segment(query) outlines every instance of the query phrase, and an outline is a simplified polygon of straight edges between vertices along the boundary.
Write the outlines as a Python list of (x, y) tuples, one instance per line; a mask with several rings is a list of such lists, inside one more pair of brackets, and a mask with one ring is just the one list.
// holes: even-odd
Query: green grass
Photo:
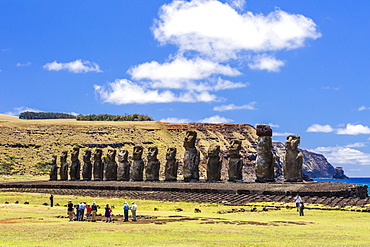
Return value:
[[(265, 213), (260, 206), (257, 212), (248, 211), (254, 206), (244, 206), (246, 212), (218, 214), (220, 210), (228, 211), (236, 207), (212, 204), (206, 204), (179, 202), (168, 202), (135, 200), (139, 207), (138, 215), (157, 216), (157, 219), (149, 220), (140, 219), (137, 223), (117, 221), (109, 224), (101, 221), (95, 223), (89, 222), (70, 222), (65, 218), (58, 218), (58, 216), (66, 216), (66, 203), (70, 198), (75, 203), (82, 201), (91, 202), (95, 200), (101, 206), (107, 203), (114, 205), (113, 214), (122, 214), (122, 205), (124, 201), (132, 202), (130, 198), (96, 198), (54, 195), (54, 201), (62, 206), (50, 207), (41, 205), (49, 200), (49, 194), (2, 192), (0, 196), (0, 246), (298, 246), (369, 246), (370, 240), (370, 226), (368, 213), (341, 211), (305, 210), (305, 217), (299, 217), (295, 209), (270, 210)], [(200, 208), (202, 213), (194, 213), (194, 208)], [(182, 212), (176, 212), (175, 208), (182, 208)], [(167, 218), (173, 222), (163, 223)], [(181, 220), (185, 216), (189, 220)], [(31, 204), (25, 205), (25, 200)]]

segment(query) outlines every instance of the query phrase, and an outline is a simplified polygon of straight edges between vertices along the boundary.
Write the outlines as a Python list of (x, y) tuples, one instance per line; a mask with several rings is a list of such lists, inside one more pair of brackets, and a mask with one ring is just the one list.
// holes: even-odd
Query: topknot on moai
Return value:
[(269, 125), (261, 124), (259, 125), (257, 125), (257, 135), (260, 136), (272, 136), (272, 130), (270, 126)]
[(200, 154), (196, 147), (195, 146), (197, 136), (197, 132), (195, 131), (187, 131), (186, 134), (183, 145), (186, 150), (184, 154), (183, 173), (184, 180), (185, 182), (194, 181), (198, 181), (199, 179), (199, 170)]
[(154, 146), (152, 147), (148, 147), (147, 161), (146, 172), (146, 181), (159, 181), (159, 174), (160, 166), (160, 162), (157, 157), (158, 153), (158, 147)]
[(284, 165), (283, 169), (284, 173), (284, 177), (285, 181), (290, 182), (299, 182), (303, 181), (302, 167), (303, 163), (303, 157), (301, 152), (299, 152), (298, 147), (300, 144), (300, 136), (296, 135), (288, 135), (286, 140), (285, 145), (286, 152), (284, 158)]

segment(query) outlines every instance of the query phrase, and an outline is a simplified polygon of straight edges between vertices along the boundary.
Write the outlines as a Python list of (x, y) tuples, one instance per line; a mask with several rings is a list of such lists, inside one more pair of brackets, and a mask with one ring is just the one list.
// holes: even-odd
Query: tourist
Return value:
[(96, 222), (96, 217), (97, 211), (98, 209), (96, 204), (94, 200), (92, 203), (91, 209), (92, 211), (92, 222)]
[(111, 214), (112, 210), (109, 206), (109, 204), (106, 204), (105, 211), (106, 223), (112, 222), (111, 221)]
[(53, 207), (53, 202), (54, 196), (52, 195), (51, 194), (49, 200), (50, 198), (50, 207)]
[(77, 203), (75, 206), (76, 212), (76, 216), (75, 221), (79, 221), (80, 217), (79, 203), (78, 205)]
[(131, 209), (132, 217), (132, 221), (136, 221), (136, 216), (137, 206), (133, 201), (132, 203)]
[(91, 204), (87, 204), (86, 209), (87, 214), (86, 212), (87, 221), (88, 219), (89, 221), (92, 214), (92, 209), (90, 205)]
[(86, 207), (86, 203), (85, 202), (81, 202), (79, 205), (80, 216), (79, 221), (83, 221), (84, 219), (84, 212)]
[(297, 212), (299, 211), (300, 201), (301, 203), (301, 197), (297, 194), (295, 198), (295, 200)]
[(69, 200), (67, 206), (67, 214), (68, 212), (69, 221), (73, 221), (73, 204), (71, 200)]
[(304, 204), (301, 200), (299, 207), (299, 216), (304, 216)]
[(123, 205), (124, 213), (124, 221), (127, 222), (128, 220), (128, 216), (130, 207), (129, 206), (127, 202), (124, 202), (124, 207)]

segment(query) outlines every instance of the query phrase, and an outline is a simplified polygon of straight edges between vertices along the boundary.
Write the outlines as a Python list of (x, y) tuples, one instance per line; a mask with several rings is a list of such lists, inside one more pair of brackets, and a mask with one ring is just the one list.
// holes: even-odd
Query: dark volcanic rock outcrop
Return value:
[(333, 178), (334, 179), (348, 179), (348, 178), (344, 173), (344, 171), (342, 167), (335, 167)]

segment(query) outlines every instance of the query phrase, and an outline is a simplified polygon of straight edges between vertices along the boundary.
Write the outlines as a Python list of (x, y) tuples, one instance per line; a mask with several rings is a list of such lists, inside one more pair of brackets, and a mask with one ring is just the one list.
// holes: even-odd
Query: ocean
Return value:
[(319, 178), (321, 179), (315, 178), (314, 181), (323, 182), (339, 182), (353, 184), (363, 184), (368, 185), (368, 193), (370, 196), (370, 177), (356, 177), (358, 178), (340, 179), (333, 179)]

